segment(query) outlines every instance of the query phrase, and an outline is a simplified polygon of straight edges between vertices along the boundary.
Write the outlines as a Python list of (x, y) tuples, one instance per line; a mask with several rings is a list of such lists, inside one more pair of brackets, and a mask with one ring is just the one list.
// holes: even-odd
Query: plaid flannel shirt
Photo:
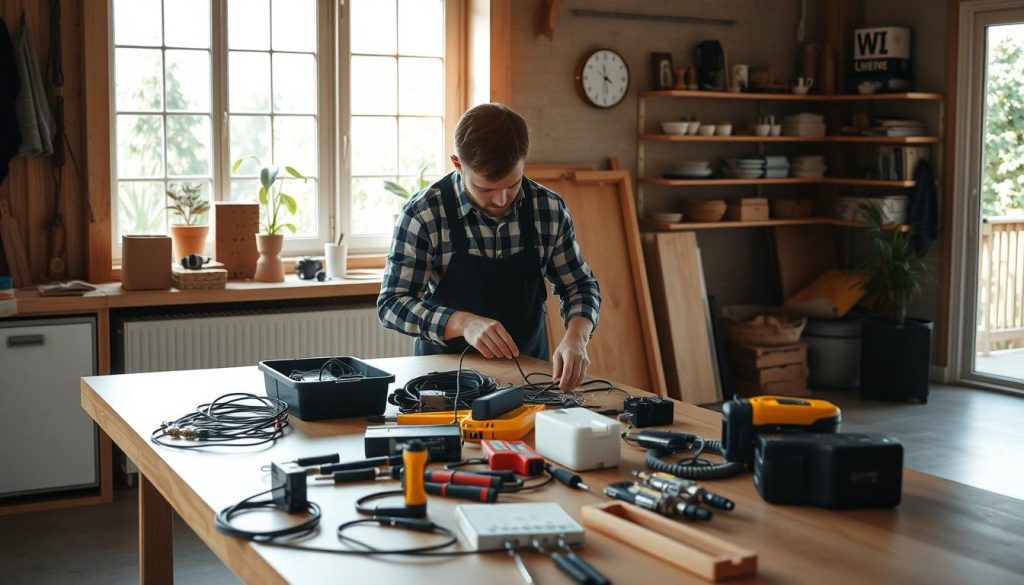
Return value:
[[(469, 243), (469, 253), (490, 258), (505, 258), (524, 249), (519, 228), (519, 209), (524, 199), (524, 190), (531, 190), (538, 239), (537, 248), (545, 276), (552, 284), (552, 292), (560, 297), (560, 313), (566, 324), (574, 316), (584, 316), (597, 327), (601, 300), (598, 282), (583, 257), (576, 240), (573, 223), (563, 200), (556, 194), (525, 177), (512, 210), (498, 221), (475, 209), (466, 194), (460, 174), (452, 173), (450, 177), (457, 195), (459, 212)], [(440, 190), (428, 188), (414, 196), (403, 206), (388, 257), (377, 306), (380, 322), (386, 327), (437, 344), (442, 344), (447, 321), (455, 309), (436, 305), (424, 299), (425, 293), (436, 290), (453, 256), (454, 245), (447, 231)]]

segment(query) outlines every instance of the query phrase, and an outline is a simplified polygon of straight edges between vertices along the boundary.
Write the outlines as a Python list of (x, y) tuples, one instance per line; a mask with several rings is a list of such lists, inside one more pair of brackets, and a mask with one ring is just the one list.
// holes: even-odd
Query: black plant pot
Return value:
[(869, 318), (864, 321), (862, 342), (860, 394), (862, 399), (871, 399), (891, 401), (919, 400), (922, 404), (927, 402), (929, 390), (929, 381), (931, 338), (933, 322), (908, 318), (902, 328), (882, 318)]

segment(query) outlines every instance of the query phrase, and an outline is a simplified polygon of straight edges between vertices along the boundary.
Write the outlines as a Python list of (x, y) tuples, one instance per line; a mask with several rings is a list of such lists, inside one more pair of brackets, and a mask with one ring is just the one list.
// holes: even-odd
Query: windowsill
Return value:
[[(381, 254), (367, 254), (365, 255), (349, 255), (347, 261), (347, 268), (350, 270), (381, 270), (385, 267), (386, 256)], [(294, 274), (295, 264), (295, 260), (300, 257), (283, 257), (284, 267), (286, 274)], [(118, 263), (112, 266), (111, 277), (113, 282), (121, 282), (121, 267)], [(323, 256), (309, 256), (322, 262), (324, 261)]]

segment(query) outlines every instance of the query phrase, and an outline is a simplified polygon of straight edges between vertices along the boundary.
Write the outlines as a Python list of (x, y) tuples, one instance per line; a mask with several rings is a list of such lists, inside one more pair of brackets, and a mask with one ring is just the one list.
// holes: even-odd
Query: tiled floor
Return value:
[[(837, 403), (843, 411), (843, 431), (884, 432), (898, 437), (904, 444), (908, 467), (1024, 500), (1024, 397), (948, 386), (934, 387), (927, 405), (862, 402), (853, 391), (827, 391), (817, 396)], [(0, 583), (7, 585), (34, 584), (92, 584), (115, 585), (137, 583), (137, 503), (134, 488), (116, 489), (114, 505), (0, 517)], [(233, 585), (240, 582), (177, 517), (175, 524), (175, 582), (180, 584)]]

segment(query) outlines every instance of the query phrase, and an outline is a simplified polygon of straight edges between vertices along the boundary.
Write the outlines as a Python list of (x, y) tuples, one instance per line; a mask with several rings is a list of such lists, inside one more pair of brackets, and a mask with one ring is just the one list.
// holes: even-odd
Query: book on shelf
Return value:
[(881, 146), (878, 151), (878, 168), (879, 178), (883, 180), (893, 180), (904, 181), (913, 179), (914, 172), (919, 161), (928, 158), (929, 152), (928, 146)]

